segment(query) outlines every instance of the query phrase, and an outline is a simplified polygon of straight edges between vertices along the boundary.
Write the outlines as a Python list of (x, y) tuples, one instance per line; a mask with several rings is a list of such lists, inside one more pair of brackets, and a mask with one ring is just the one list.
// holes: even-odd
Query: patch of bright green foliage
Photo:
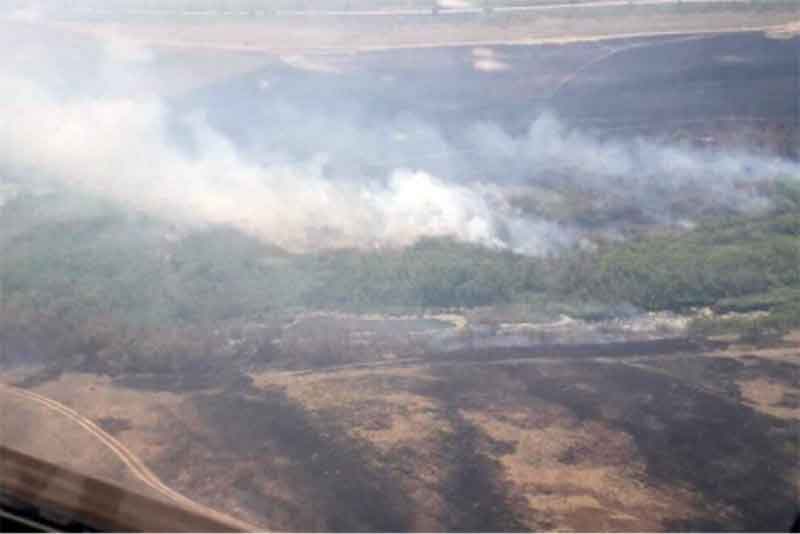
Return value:
[[(130, 321), (143, 323), (212, 321), (300, 308), (324, 308), (370, 310), (475, 306), (514, 300), (516, 293), (537, 286), (537, 262), (530, 258), (443, 239), (427, 239), (403, 250), (347, 250), (310, 254), (290, 254), (231, 228), (210, 226), (179, 235), (167, 225), (144, 215), (126, 213), (98, 200), (61, 194), (56, 197), (18, 199), (5, 208), (0, 217), (0, 244), (3, 256), (0, 276), (6, 301), (40, 310), (54, 309), (63, 314), (116, 314)], [(84, 202), (81, 210), (62, 214), (65, 205)]]
[(145, 215), (122, 210), (100, 200), (64, 192), (41, 197), (21, 196), (0, 208), (0, 277), (4, 302), (27, 309), (77, 317), (103, 315), (138, 324), (199, 323), (316, 308), (362, 311), (400, 311), (478, 306), (525, 302), (542, 309), (568, 310), (570, 314), (597, 318), (621, 303), (648, 310), (684, 310), (712, 305), (719, 312), (769, 311), (770, 321), (783, 328), (798, 324), (800, 285), (800, 185), (790, 181), (776, 183), (771, 214), (706, 221), (689, 231), (647, 236), (623, 243), (608, 244), (593, 252), (575, 250), (557, 257), (533, 258), (444, 239), (425, 239), (406, 249), (345, 250), (293, 255), (229, 227), (210, 227), (178, 232), (168, 224)]
[(753, 298), (757, 295), (767, 295), (782, 300), (788, 288), (800, 287), (800, 211), (754, 218), (738, 218), (707, 223), (688, 233), (644, 238), (628, 244), (618, 245), (600, 253), (593, 261), (590, 274), (586, 278), (585, 291), (609, 300), (625, 300), (645, 309), (654, 310), (662, 309), (679, 310), (722, 303), (734, 303), (734, 299)]

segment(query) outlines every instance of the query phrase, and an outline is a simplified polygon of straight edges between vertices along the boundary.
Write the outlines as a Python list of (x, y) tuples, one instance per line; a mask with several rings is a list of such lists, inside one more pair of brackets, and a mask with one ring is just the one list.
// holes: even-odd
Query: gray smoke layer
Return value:
[[(264, 103), (249, 126), (258, 142), (245, 144), (211, 124), (201, 109), (182, 110), (152, 92), (159, 68), (153, 52), (120, 38), (106, 39), (80, 52), (58, 53), (43, 30), (27, 24), (20, 39), (6, 31), (3, 40), (19, 42), (12, 58), (0, 66), (0, 174), (25, 180), (54, 183), (107, 198), (183, 225), (227, 224), (292, 250), (332, 247), (404, 246), (424, 236), (448, 236), (465, 241), (539, 255), (572, 243), (581, 235), (579, 229), (518, 208), (511, 199), (524, 187), (533, 192), (568, 185), (596, 194), (621, 196), (658, 216), (669, 220), (668, 199), (689, 190), (697, 201), (725, 205), (738, 212), (762, 209), (765, 201), (745, 185), (773, 175), (800, 175), (793, 163), (742, 153), (711, 152), (644, 141), (601, 141), (566, 127), (556, 117), (545, 115), (533, 123), (525, 136), (513, 137), (494, 124), (476, 124), (455, 141), (446, 139), (435, 126), (407, 117), (366, 125), (346, 115), (318, 112), (312, 116), (277, 100)], [(190, 150), (175, 138), (176, 125), (191, 146)]]
[(556, 191), (567, 189), (580, 192), (592, 198), (594, 206), (614, 204), (635, 209), (643, 220), (664, 224), (692, 223), (682, 218), (720, 213), (753, 213), (768, 209), (769, 202), (756, 186), (759, 182), (779, 177), (797, 177), (800, 169), (795, 162), (731, 149), (701, 149), (687, 145), (666, 144), (644, 139), (603, 140), (567, 127), (554, 116), (545, 114), (533, 123), (525, 136), (514, 138), (492, 124), (476, 125), (468, 134), (475, 165), (483, 164), (512, 176), (525, 177), (526, 184), (542, 186)]

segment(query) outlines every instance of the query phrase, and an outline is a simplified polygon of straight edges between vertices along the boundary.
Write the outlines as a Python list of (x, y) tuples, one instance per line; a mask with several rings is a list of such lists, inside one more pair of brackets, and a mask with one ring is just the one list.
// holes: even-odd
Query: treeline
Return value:
[(180, 231), (147, 216), (127, 213), (100, 201), (63, 193), (46, 197), (19, 197), (6, 204), (0, 214), (0, 280), (3, 306), (30, 310), (39, 314), (76, 317), (111, 316), (130, 324), (193, 324), (316, 308), (374, 311), (470, 307), (519, 302), (547, 303), (628, 304), (644, 310), (684, 310), (712, 305), (719, 312), (781, 309), (796, 302), (794, 291), (800, 288), (800, 186), (787, 182), (775, 188), (775, 211), (763, 216), (709, 220), (688, 231), (645, 236), (623, 243), (607, 244), (594, 251), (577, 250), (550, 258), (533, 258), (444, 239), (425, 239), (406, 249), (350, 250), (293, 255), (235, 230), (221, 227)]
[(587, 264), (572, 267), (573, 287), (604, 300), (624, 300), (647, 310), (683, 310), (694, 307), (707, 306), (768, 293), (779, 294), (782, 289), (800, 285), (800, 217), (796, 212), (748, 220), (738, 219), (708, 223), (684, 235), (667, 235), (644, 238), (632, 243), (617, 246), (593, 256), (573, 259)]
[(604, 300), (624, 300), (644, 309), (653, 310), (665, 309), (678, 311), (693, 307), (720, 305), (732, 306), (740, 299), (767, 304), (793, 287), (800, 287), (800, 186), (797, 181), (778, 181), (772, 193), (774, 208), (770, 213), (760, 216), (719, 218), (704, 222), (691, 231), (643, 237), (628, 243), (614, 245), (591, 255), (577, 255), (570, 259), (564, 289), (570, 287)]
[(47, 197), (19, 197), (7, 204), (0, 215), (0, 249), (3, 258), (0, 273), (4, 303), (65, 315), (85, 316), (95, 314), (118, 316), (135, 324), (188, 323), (225, 320), (250, 315), (291, 312), (301, 308), (330, 308), (363, 311), (392, 308), (437, 308), (478, 306), (511, 301), (527, 290), (543, 290), (540, 261), (507, 252), (501, 252), (445, 239), (426, 239), (406, 249), (350, 250), (293, 255), (231, 228), (215, 227), (182, 232), (144, 215), (130, 214), (98, 200), (61, 192)]
[(497, 251), (440, 238), (436, 239), (424, 239), (412, 246), (401, 250), (371, 251), (367, 252), (351, 251), (319, 254), (299, 260), (304, 269), (316, 273), (314, 283), (304, 294), (304, 303), (311, 306), (372, 308), (384, 306), (430, 308), (471, 307), (512, 301), (525, 291), (544, 290), (542, 267), (538, 261), (509, 252)]

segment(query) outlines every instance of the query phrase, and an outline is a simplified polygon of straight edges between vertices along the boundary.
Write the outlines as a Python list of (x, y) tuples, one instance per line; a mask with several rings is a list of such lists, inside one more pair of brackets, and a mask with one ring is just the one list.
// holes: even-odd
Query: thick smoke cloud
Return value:
[(183, 225), (227, 224), (292, 250), (344, 246), (400, 246), (425, 236), (449, 236), (469, 242), (539, 254), (572, 243), (581, 231), (515, 207), (511, 199), (522, 187), (576, 186), (595, 193), (623, 195), (660, 216), (670, 218), (664, 199), (690, 188), (700, 201), (723, 203), (741, 211), (763, 208), (763, 200), (741, 184), (778, 173), (797, 173), (793, 164), (744, 154), (713, 153), (639, 141), (603, 142), (565, 127), (554, 116), (541, 116), (524, 136), (513, 137), (494, 124), (476, 124), (457, 139), (448, 139), (434, 126), (406, 116), (367, 123), (349, 112), (329, 113), (296, 108), (266, 91), (241, 139), (212, 124), (202, 109), (184, 109), (154, 94), (157, 59), (152, 52), (118, 37), (58, 54), (44, 31), (26, 25), (14, 57), (0, 68), (0, 172), (18, 179), (53, 182), (105, 197)]
[(145, 210), (180, 223), (199, 224), (209, 223), (230, 224), (288, 248), (303, 249), (319, 244), (334, 246), (388, 244), (405, 245), (424, 235), (445, 235), (494, 246), (503, 246), (495, 226), (502, 223), (521, 224), (475, 188), (448, 183), (421, 170), (396, 169), (385, 180), (349, 182), (327, 180), (321, 157), (302, 163), (253, 164), (244, 160), (230, 141), (207, 126), (200, 117), (187, 118), (187, 124), (199, 148), (189, 157), (170, 139), (163, 102), (150, 98), (57, 99), (28, 81), (4, 77), (1, 82), (2, 116), (15, 118), (0, 124), (0, 144), (4, 167), (16, 170), (15, 174), (33, 173), (42, 180), (53, 180), (87, 192), (104, 195), (138, 209)]

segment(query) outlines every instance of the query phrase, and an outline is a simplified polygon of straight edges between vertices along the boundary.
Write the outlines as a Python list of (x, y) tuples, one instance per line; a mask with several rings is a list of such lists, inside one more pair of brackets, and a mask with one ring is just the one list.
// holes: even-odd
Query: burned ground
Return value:
[(494, 440), (465, 418), (461, 412), (459, 385), (443, 379), (430, 394), (440, 402), (445, 420), (452, 431), (442, 435), (441, 449), (442, 461), (449, 465), (449, 472), (442, 484), (441, 490), (448, 507), (447, 521), (443, 526), (444, 530), (462, 532), (509, 531), (525, 531), (532, 527), (524, 522), (526, 503), (509, 485), (501, 464), (495, 457), (514, 449), (514, 444)]
[(104, 430), (110, 434), (115, 435), (131, 429), (131, 424), (128, 419), (117, 417), (105, 417), (97, 420), (97, 424)]
[[(50, 381), (26, 384), (36, 392), (57, 397), (67, 383), (81, 384), (63, 392), (64, 401), (94, 418), (104, 428), (135, 447), (166, 482), (203, 503), (277, 530), (399, 530), (510, 531), (563, 528), (570, 530), (648, 530), (657, 529), (778, 530), (797, 509), (797, 416), (790, 405), (795, 397), (800, 362), (793, 336), (784, 346), (735, 348), (667, 343), (596, 346), (534, 348), (495, 352), (513, 358), (487, 357), (492, 351), (458, 351), (441, 358), (302, 371), (266, 368), (250, 374), (247, 383), (223, 380), (189, 389), (165, 380), (145, 388), (108, 377), (101, 380), (68, 371)], [(153, 398), (152, 407), (132, 413), (118, 402), (96, 403), (99, 393), (111, 399)], [(757, 396), (768, 385), (766, 398)]]
[[(665, 37), (606, 40), (601, 43), (576, 43), (568, 45), (491, 46), (492, 55), (510, 68), (488, 73), (475, 68), (476, 49), (470, 46), (425, 50), (394, 50), (341, 56), (325, 55), (318, 60), (337, 67), (330, 72), (296, 69), (284, 64), (272, 64), (261, 70), (186, 95), (186, 106), (202, 104), (211, 110), (210, 120), (233, 135), (241, 131), (242, 120), (250, 117), (254, 109), (248, 104), (264, 96), (259, 82), (269, 81), (269, 98), (306, 111), (321, 110), (352, 111), (366, 123), (409, 114), (454, 133), (475, 122), (492, 121), (515, 133), (524, 133), (544, 109), (554, 111), (567, 122), (600, 129), (639, 128), (651, 134), (668, 134), (683, 121), (701, 129), (718, 120), (739, 120), (737, 128), (747, 128), (747, 120), (773, 121), (791, 132), (795, 125), (796, 39), (777, 40), (756, 32), (727, 35), (681, 35)], [(227, 95), (225, 108), (214, 105)], [(325, 92), (317, 90), (324, 82)]]
[(188, 487), (199, 485), (212, 494), (220, 481), (208, 486), (191, 463), (203, 460), (194, 455), (200, 452), (226, 451), (214, 463), (215, 477), (220, 477), (239, 497), (238, 504), (252, 513), (265, 515), (274, 528), (294, 530), (400, 531), (408, 528), (409, 501), (369, 445), (348, 438), (333, 422), (323, 420), (308, 413), (278, 390), (198, 394), (191, 399), (192, 409), (202, 423), (200, 434), (188, 427), (182, 429), (180, 442), (160, 462), (167, 471), (185, 470)]
[[(437, 514), (439, 528), (478, 530), (544, 529), (567, 525), (572, 529), (711, 528), (726, 530), (784, 528), (797, 506), (794, 481), (797, 451), (795, 422), (766, 415), (743, 403), (735, 389), (736, 381), (762, 372), (733, 360), (699, 352), (642, 356), (638, 359), (611, 360), (600, 350), (595, 358), (557, 360), (557, 348), (553, 359), (482, 365), (439, 362), (431, 368), (359, 369), (286, 377), (265, 373), (254, 379), (257, 384), (289, 384), (291, 396), (314, 413), (322, 413), (342, 423), (351, 434), (361, 436), (384, 448), (384, 463), (404, 466), (396, 471), (400, 480), (419, 477), (431, 468), (439, 472), (435, 482), (447, 512)], [(421, 445), (403, 429), (405, 420), (416, 425), (425, 442)], [(404, 410), (384, 402), (397, 396), (408, 399)], [(797, 363), (784, 363), (782, 371), (798, 371)], [(395, 436), (387, 447), (382, 435)], [(682, 375), (661, 368), (685, 369)]]
[[(716, 520), (715, 528), (722, 530), (765, 530), (786, 528), (797, 506), (796, 490), (788, 476), (796, 468), (797, 448), (795, 429), (787, 422), (766, 416), (723, 396), (711, 393), (699, 383), (688, 383), (643, 367), (587, 363), (578, 368), (561, 367), (557, 380), (529, 366), (508, 371), (524, 383), (532, 395), (566, 406), (579, 418), (599, 421), (630, 434), (647, 467), (647, 476), (652, 480), (675, 487), (690, 486), (705, 501), (706, 513), (695, 518), (666, 525), (672, 529), (703, 529)], [(574, 382), (586, 383), (590, 388), (576, 388)]]
[[(117, 333), (103, 346), (79, 343), (68, 323), (32, 321), (3, 340), (2, 364), (41, 364), (14, 373), (9, 382), (68, 403), (136, 450), (161, 478), (193, 498), (273, 530), (489, 531), (508, 530), (783, 530), (798, 507), (798, 344), (747, 348), (733, 357), (726, 342), (702, 344), (688, 339), (484, 349), (473, 346), (447, 352), (422, 350), (407, 333), (426, 321), (410, 320), (409, 325), (351, 318), (344, 320), (318, 318), (291, 325), (269, 324), (251, 340), (227, 331), (218, 340), (192, 330)], [(348, 58), (329, 56), (326, 61), (348, 63), (336, 74), (293, 68), (275, 59), (268, 68), (186, 96), (188, 103), (208, 106), (211, 121), (226, 130), (248, 120), (264, 79), (279, 97), (311, 115), (317, 108), (352, 109), (373, 119), (413, 110), (450, 133), (476, 120), (491, 119), (513, 133), (523, 131), (544, 107), (554, 109), (571, 123), (686, 137), (725, 136), (729, 118), (749, 125), (742, 139), (766, 139), (764, 150), (787, 155), (796, 126), (795, 69), (797, 39), (778, 41), (759, 34), (622, 40), (568, 46), (494, 47), (496, 56), (514, 68), (496, 72), (477, 71), (473, 47), (369, 53)], [(78, 437), (66, 450), (93, 451)], [(330, 91), (305, 90), (323, 79)], [(632, 71), (643, 82), (635, 88), (626, 79)], [(639, 215), (623, 208), (615, 214), (636, 220)], [(363, 336), (367, 324), (378, 325), (372, 336)]]

